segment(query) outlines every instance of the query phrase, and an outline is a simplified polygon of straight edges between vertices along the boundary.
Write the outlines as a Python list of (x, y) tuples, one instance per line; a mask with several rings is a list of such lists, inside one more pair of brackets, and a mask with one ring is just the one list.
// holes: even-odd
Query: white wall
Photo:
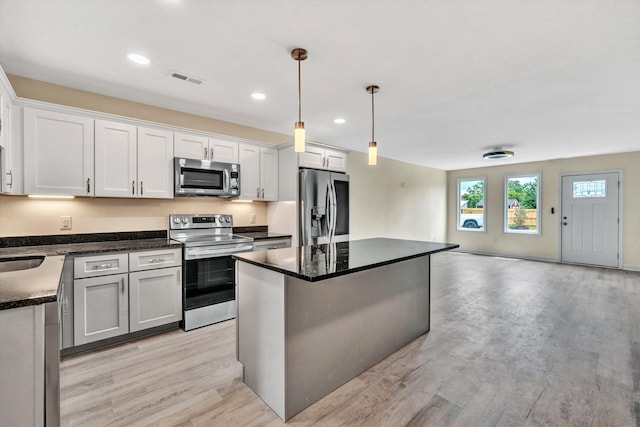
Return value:
[[(559, 260), (560, 184), (560, 175), (567, 173), (584, 173), (609, 170), (623, 170), (623, 250), (622, 256), (624, 268), (640, 269), (640, 223), (637, 219), (640, 211), (640, 193), (635, 187), (635, 183), (640, 182), (640, 152), (552, 160), (548, 161), (452, 171), (447, 173), (448, 191), (448, 211), (447, 240), (459, 244), (461, 249), (475, 252), (551, 260)], [(505, 174), (515, 174), (541, 171), (541, 228), (542, 234), (538, 236), (531, 235), (507, 234), (503, 232), (503, 183)], [(458, 231), (456, 227), (456, 215), (457, 207), (456, 182), (457, 178), (473, 177), (486, 176), (487, 180), (486, 195), (487, 204), (486, 209), (487, 219), (486, 232)], [(555, 208), (555, 214), (550, 213), (551, 206)]]

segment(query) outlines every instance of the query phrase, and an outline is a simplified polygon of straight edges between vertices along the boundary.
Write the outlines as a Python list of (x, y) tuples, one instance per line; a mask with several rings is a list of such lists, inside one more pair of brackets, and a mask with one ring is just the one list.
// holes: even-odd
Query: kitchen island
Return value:
[(237, 356), (244, 368), (244, 382), (285, 421), (430, 329), (430, 255), (457, 248), (455, 244), (375, 238), (233, 255), (237, 261)]

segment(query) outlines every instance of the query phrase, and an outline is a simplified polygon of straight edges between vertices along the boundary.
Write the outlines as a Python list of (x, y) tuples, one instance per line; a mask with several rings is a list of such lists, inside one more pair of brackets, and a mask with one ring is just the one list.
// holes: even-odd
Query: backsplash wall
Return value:
[[(168, 216), (172, 214), (193, 213), (206, 214), (217, 213), (234, 215), (234, 226), (251, 226), (250, 216), (255, 215), (255, 225), (267, 225), (266, 202), (238, 203), (216, 198), (203, 197), (199, 198), (180, 198), (164, 200), (82, 198), (59, 200), (36, 199), (16, 196), (0, 196), (0, 237), (78, 233), (138, 231), (168, 229)], [(60, 216), (72, 216), (72, 230), (60, 230)]]

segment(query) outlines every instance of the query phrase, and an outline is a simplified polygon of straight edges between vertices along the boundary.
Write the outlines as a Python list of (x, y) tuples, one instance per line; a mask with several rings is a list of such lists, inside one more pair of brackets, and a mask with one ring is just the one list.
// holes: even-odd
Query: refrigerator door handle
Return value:
[(336, 220), (337, 212), (337, 208), (336, 204), (337, 200), (335, 192), (335, 188), (331, 179), (330, 178), (329, 184), (330, 202), (329, 206), (329, 210), (331, 213), (330, 217), (329, 238), (329, 242), (332, 242), (335, 234)]
[(326, 201), (325, 200), (326, 210), (326, 214), (327, 233), (326, 237), (328, 238), (330, 243), (331, 238), (332, 216), (332, 208), (331, 210), (332, 202), (332, 194), (331, 183), (330, 180), (327, 184)]

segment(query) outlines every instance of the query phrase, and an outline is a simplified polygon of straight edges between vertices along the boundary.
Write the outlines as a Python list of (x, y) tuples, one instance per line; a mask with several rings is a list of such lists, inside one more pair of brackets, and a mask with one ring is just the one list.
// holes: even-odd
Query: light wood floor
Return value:
[[(291, 419), (287, 426), (428, 426), (451, 425), (467, 426), (580, 425), (640, 426), (640, 273), (454, 253), (443, 253), (432, 256), (432, 330)], [(86, 355), (62, 361), (62, 421), (64, 426), (277, 426), (284, 424), (241, 380), (241, 366), (235, 359), (235, 322), (230, 321), (189, 332), (175, 331)]]

